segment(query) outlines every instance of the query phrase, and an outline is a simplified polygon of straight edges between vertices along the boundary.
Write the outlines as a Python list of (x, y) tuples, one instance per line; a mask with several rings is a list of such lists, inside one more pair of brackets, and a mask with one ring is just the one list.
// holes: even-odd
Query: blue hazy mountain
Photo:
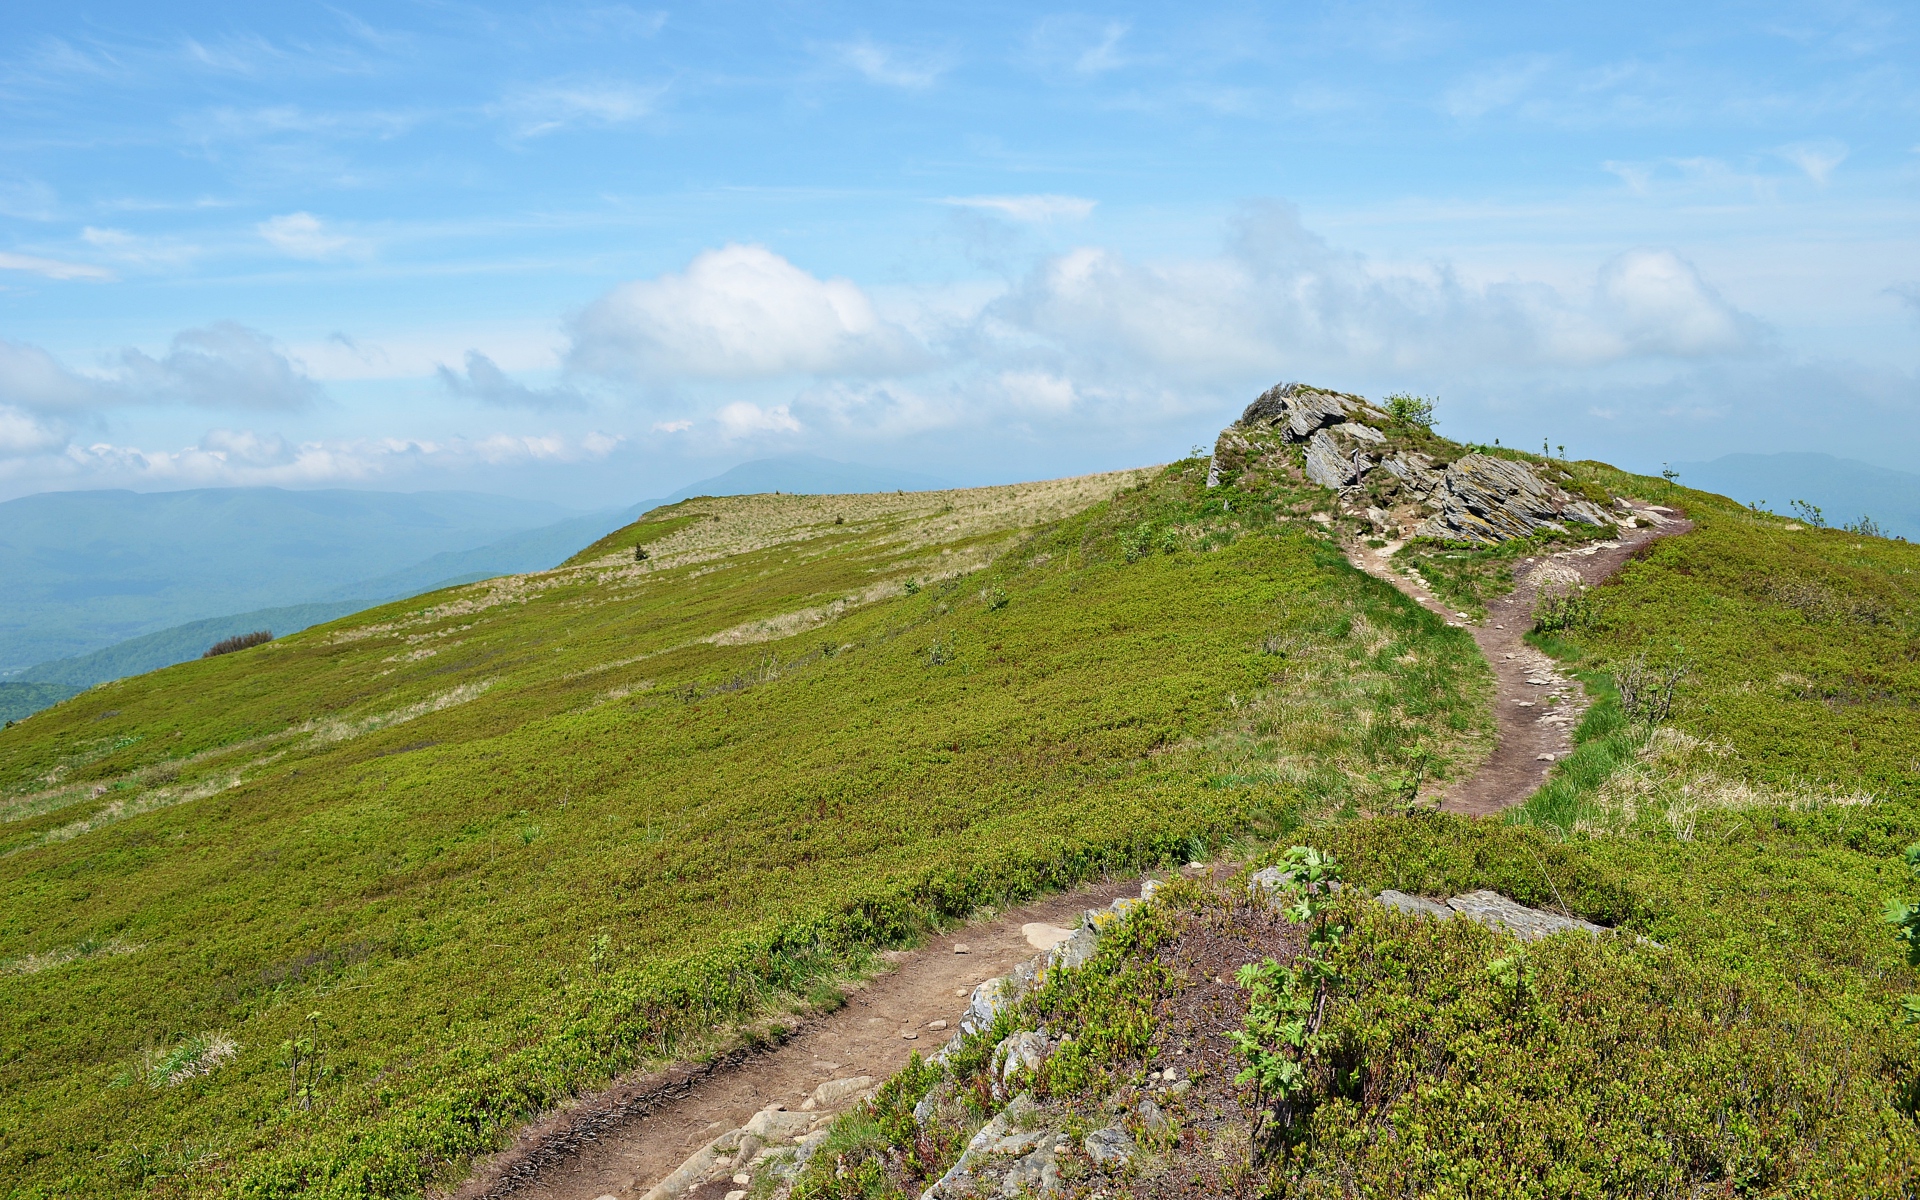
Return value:
[[(78, 655), (188, 622), (264, 608), (326, 600), (379, 599), (398, 590), (387, 581), (437, 555), (476, 550), (518, 534), (585, 515), (556, 505), (476, 493), (446, 492), (289, 491), (275, 488), (235, 488), (156, 493), (101, 491), (40, 494), (0, 504), (0, 667), (0, 676), (52, 659)], [(507, 569), (490, 562), (463, 562), (449, 573)]]
[[(224, 489), (154, 494), (104, 492), (48, 494), (0, 505), (0, 571), (11, 579), (16, 563), (28, 587), (0, 600), (0, 653), (15, 664), (0, 685), (0, 719), (17, 719), (97, 683), (188, 661), (221, 639), (266, 628), (281, 637), (385, 601), (485, 578), (545, 569), (654, 507), (692, 496), (779, 492), (820, 494), (945, 488), (949, 484), (931, 476), (797, 455), (747, 462), (656, 501), (553, 520), (558, 507), (475, 493), (286, 492), (279, 489)], [(16, 665), (37, 646), (81, 647), (97, 646), (41, 660), (23, 670)], [(177, 616), (225, 604), (223, 614), (179, 621)], [(266, 598), (267, 605), (236, 611), (235, 597)], [(473, 545), (475, 537), (518, 524), (533, 524)]]
[(1731, 454), (1706, 463), (1674, 463), (1681, 483), (1750, 504), (1759, 503), (1786, 516), (1792, 500), (1803, 500), (1822, 509), (1826, 522), (1835, 526), (1857, 522), (1868, 515), (1889, 535), (1920, 541), (1920, 475), (1818, 453), (1797, 452), (1772, 454)]

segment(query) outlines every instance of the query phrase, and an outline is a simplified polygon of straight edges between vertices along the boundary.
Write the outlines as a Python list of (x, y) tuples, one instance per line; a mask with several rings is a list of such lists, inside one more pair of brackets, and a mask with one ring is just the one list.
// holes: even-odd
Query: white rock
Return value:
[(815, 1089), (810, 1098), (817, 1107), (825, 1109), (838, 1108), (852, 1100), (861, 1098), (876, 1087), (876, 1079), (868, 1074), (842, 1079), (830, 1080), (822, 1083)]

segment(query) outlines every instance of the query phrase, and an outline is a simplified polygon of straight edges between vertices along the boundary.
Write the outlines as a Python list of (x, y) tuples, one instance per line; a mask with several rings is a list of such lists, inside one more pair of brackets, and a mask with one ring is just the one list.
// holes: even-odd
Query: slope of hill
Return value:
[[(1902, 854), (1920, 835), (1920, 547), (1787, 521), (1716, 496), (1587, 464), (1517, 457), (1578, 486), (1682, 508), (1694, 530), (1647, 545), (1604, 586), (1546, 595), (1530, 640), (1581, 669), (1596, 699), (1549, 784), (1501, 821), (1416, 812), (1328, 823), (1295, 835), (1333, 856), (1332, 868), (1290, 855), (1279, 906), (1248, 890), (1249, 867), (1222, 887), (1174, 886), (1110, 925), (1087, 969), (1053, 969), (933, 1064), (916, 1062), (828, 1132), (802, 1169), (761, 1160), (757, 1188), (799, 1200), (965, 1194), (971, 1179), (1053, 1181), (1062, 1194), (1124, 1197), (1423, 1195), (1500, 1196), (1781, 1195), (1910, 1196), (1920, 1184), (1920, 1133), (1914, 1121), (1920, 1050), (1905, 1014), (1917, 979), (1884, 909), (1920, 888)], [(1398, 559), (1464, 601), (1500, 593), (1544, 544), (1409, 543)], [(1486, 892), (1607, 926), (1530, 942), (1470, 921), (1432, 919), (1446, 898), (1487, 905)], [(1344, 875), (1346, 890), (1334, 896), (1308, 870)], [(1368, 498), (1350, 487), (1343, 510), (1356, 515)]]
[[(118, 492), (47, 494), (0, 507), (0, 518), (19, 517), (19, 530), (0, 543), (0, 567), (18, 567), (26, 589), (0, 605), (0, 652), (29, 658), (51, 647), (110, 641), (100, 649), (20, 667), (0, 665), (0, 679), (61, 686), (0, 689), (0, 719), (16, 719), (92, 684), (187, 661), (219, 637), (266, 627), (286, 633), (382, 602), (496, 576), (544, 570), (657, 505), (700, 495), (734, 495), (755, 492), (858, 493), (947, 486), (929, 477), (802, 455), (751, 461), (690, 485), (664, 500), (537, 524), (557, 511), (551, 506), (459, 493), (288, 493), (273, 489), (236, 489), (151, 495)], [(273, 608), (211, 615), (239, 595), (275, 601)], [(486, 530), (517, 529), (479, 545), (463, 545)], [(183, 611), (209, 615), (169, 627)], [(452, 545), (411, 561), (423, 548)], [(125, 629), (153, 630), (122, 641)]]
[(1698, 490), (1721, 494), (1748, 504), (1763, 504), (1775, 512), (1791, 514), (1790, 501), (1803, 500), (1822, 509), (1827, 522), (1836, 527), (1870, 517), (1889, 535), (1920, 541), (1920, 475), (1824, 454), (1796, 453), (1726, 455), (1710, 462), (1674, 464), (1681, 482)]
[(1444, 778), (1485, 753), (1484, 670), (1466, 637), (1345, 564), (1321, 525), (1326, 496), (1285, 486), (1223, 504), (1194, 460), (1156, 471), (946, 493), (690, 500), (647, 516), (648, 561), (617, 548), (545, 574), (505, 578), (369, 611), (260, 647), (101, 686), (0, 734), (0, 995), (0, 1174), (17, 1194), (405, 1195), (452, 1176), (523, 1118), (621, 1069), (697, 1050), (716, 1023), (782, 1010), (820, 978), (939, 919), (1088, 875), (1191, 854), (1316, 813), (1392, 804), (1417, 761)]

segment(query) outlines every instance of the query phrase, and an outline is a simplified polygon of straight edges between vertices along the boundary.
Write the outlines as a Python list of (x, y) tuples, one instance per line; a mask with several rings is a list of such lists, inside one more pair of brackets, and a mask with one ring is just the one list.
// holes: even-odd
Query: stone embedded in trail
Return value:
[(1023, 937), (1032, 948), (1042, 951), (1050, 951), (1061, 942), (1072, 936), (1073, 931), (1041, 922), (1030, 922), (1022, 926)]
[(819, 1108), (838, 1108), (851, 1099), (858, 1098), (877, 1087), (878, 1082), (873, 1076), (861, 1075), (843, 1079), (830, 1080), (819, 1085), (812, 1094), (811, 1098)]

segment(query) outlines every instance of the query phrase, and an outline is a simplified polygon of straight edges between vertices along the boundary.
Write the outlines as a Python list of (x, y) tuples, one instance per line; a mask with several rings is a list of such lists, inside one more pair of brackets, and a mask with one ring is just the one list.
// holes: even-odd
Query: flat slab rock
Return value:
[(1544, 910), (1528, 907), (1490, 890), (1475, 891), (1446, 900), (1433, 900), (1388, 889), (1376, 895), (1379, 902), (1414, 914), (1445, 918), (1461, 916), (1492, 927), (1505, 929), (1525, 941), (1533, 941), (1561, 932), (1583, 932), (1595, 936), (1612, 931), (1593, 923)]

